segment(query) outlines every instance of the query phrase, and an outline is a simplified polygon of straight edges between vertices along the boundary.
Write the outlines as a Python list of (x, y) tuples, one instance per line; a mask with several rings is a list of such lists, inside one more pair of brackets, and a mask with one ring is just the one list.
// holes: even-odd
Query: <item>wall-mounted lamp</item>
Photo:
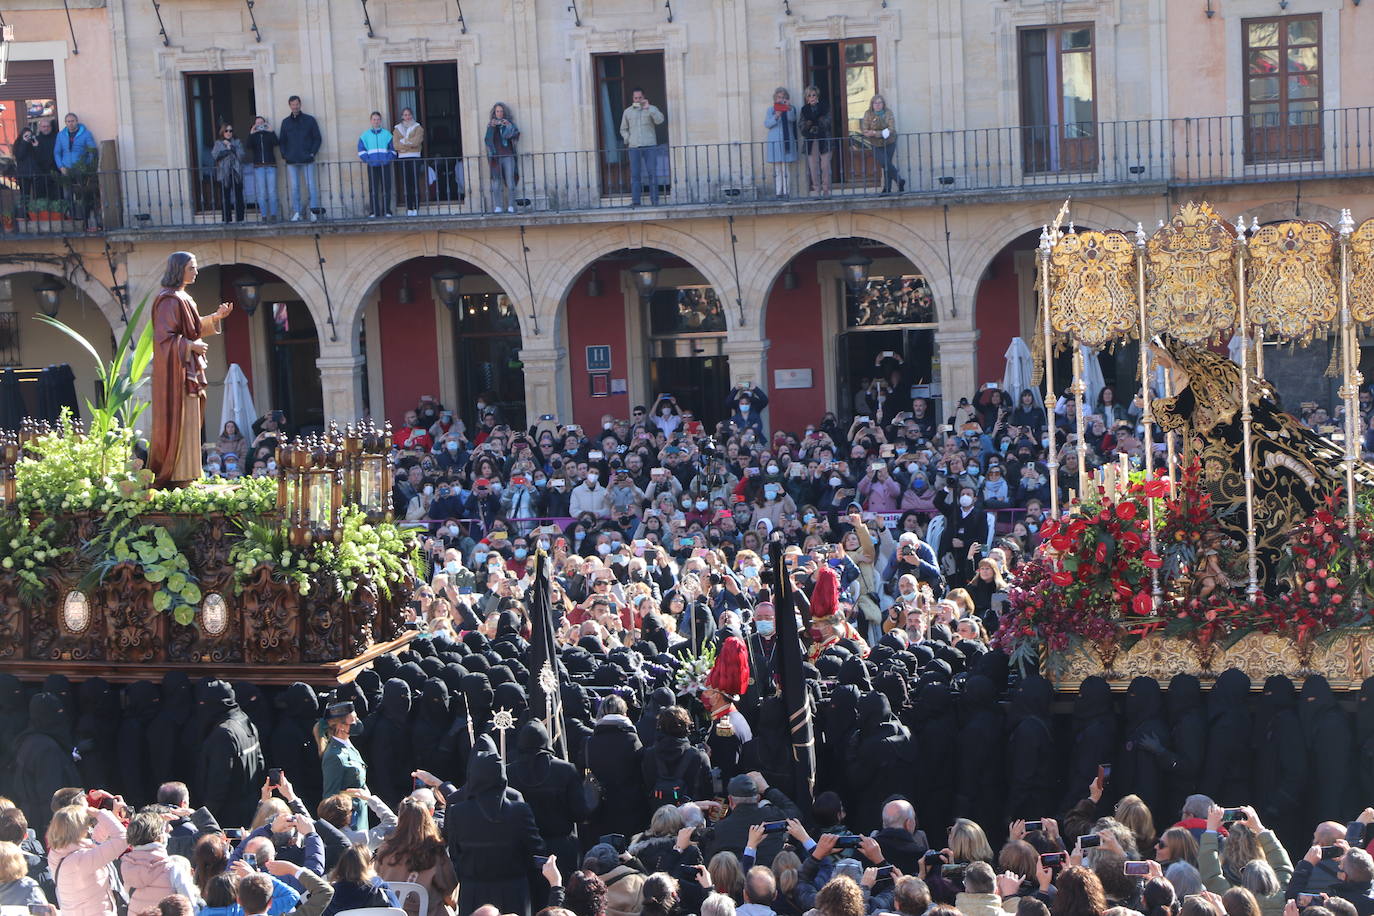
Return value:
[(444, 269), (436, 273), (433, 278), (437, 288), (440, 300), (446, 307), (453, 309), (457, 306), (459, 299), (459, 286), (461, 279), (461, 274), (451, 267), (445, 267)]
[(262, 283), (252, 274), (247, 274), (234, 281), (237, 301), (245, 314), (251, 318), (257, 309), (261, 300), (260, 292)]
[(872, 259), (867, 257), (856, 251), (844, 259), (840, 263), (843, 269), (845, 283), (852, 292), (859, 293), (867, 286)]
[(38, 295), (40, 307), (45, 315), (51, 318), (56, 318), (60, 305), (61, 294), (65, 288), (64, 284), (50, 276), (46, 276), (33, 287), (34, 294)]
[(642, 300), (647, 300), (652, 297), (657, 288), (660, 269), (653, 261), (644, 260), (630, 268), (636, 289)]
[(401, 284), (398, 293), (398, 303), (404, 305), (408, 305), (412, 303), (414, 298), (413, 293), (409, 284), (409, 278), (408, 273), (403, 273), (401, 280)]

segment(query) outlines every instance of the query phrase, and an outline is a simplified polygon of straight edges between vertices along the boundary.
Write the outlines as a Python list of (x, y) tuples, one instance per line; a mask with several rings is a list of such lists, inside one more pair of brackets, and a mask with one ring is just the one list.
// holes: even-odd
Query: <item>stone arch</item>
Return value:
[(465, 261), (482, 270), (497, 283), (514, 304), (523, 341), (533, 340), (533, 329), (527, 326), (531, 310), (523, 270), (505, 254), (471, 236), (439, 232), (436, 238), (427, 235), (419, 246), (414, 235), (404, 236), (376, 250), (367, 259), (361, 259), (344, 274), (337, 296), (342, 303), (337, 320), (341, 331), (355, 348), (365, 299), (374, 287), (401, 263), (419, 257), (449, 257)]
[(944, 267), (944, 255), (926, 240), (895, 219), (873, 213), (837, 212), (800, 227), (767, 249), (758, 250), (742, 268), (742, 275), (755, 278), (746, 290), (745, 303), (759, 303), (755, 326), (758, 336), (762, 337), (766, 326), (766, 311), (769, 294), (782, 268), (778, 266), (815, 244), (831, 239), (854, 237), (871, 239), (888, 245), (903, 255), (925, 275), (927, 282), (934, 291), (937, 309), (951, 294)]
[[(551, 334), (555, 334), (568, 290), (593, 262), (606, 255), (624, 249), (657, 249), (681, 258), (699, 271), (724, 303), (734, 302), (737, 292), (732, 268), (720, 252), (692, 234), (662, 224), (650, 223), (628, 223), (605, 228), (581, 240), (571, 248), (550, 256), (535, 281), (536, 302), (549, 304), (548, 312), (540, 312), (545, 317)], [(727, 330), (734, 332), (738, 326), (738, 314), (734, 308), (725, 308)]]
[[(186, 250), (195, 255), (199, 265), (228, 267), (238, 264), (261, 268), (272, 273), (298, 293), (309, 310), (323, 349), (329, 336), (329, 311), (316, 265), (305, 262), (280, 248), (248, 239), (208, 240), (183, 249), (170, 247), (167, 254), (174, 250)], [(160, 257), (151, 269), (138, 279), (138, 292), (131, 295), (131, 302), (137, 303), (141, 296), (155, 294), (160, 281), (164, 260)], [(335, 324), (340, 324), (336, 315)]]
[(1247, 211), (1242, 215), (1246, 217), (1248, 223), (1250, 219), (1255, 219), (1262, 225), (1274, 222), (1297, 219), (1325, 222), (1333, 227), (1337, 226), (1341, 217), (1340, 210), (1309, 202), (1303, 203), (1299, 214), (1297, 201), (1291, 199), (1267, 203)]
[(0, 263), (0, 278), (21, 273), (39, 273), (57, 278), (80, 290), (100, 311), (107, 321), (113, 333), (118, 337), (127, 322), (120, 312), (120, 307), (110, 290), (95, 279), (79, 264), (68, 270), (62, 264), (40, 260)]

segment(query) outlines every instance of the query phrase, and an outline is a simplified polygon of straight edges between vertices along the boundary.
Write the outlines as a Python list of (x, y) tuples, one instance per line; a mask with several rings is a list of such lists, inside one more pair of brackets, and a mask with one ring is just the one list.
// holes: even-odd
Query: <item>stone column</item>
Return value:
[(942, 390), (942, 416), (950, 416), (960, 397), (974, 398), (978, 381), (977, 350), (976, 346), (980, 333), (977, 329), (941, 329), (937, 331), (935, 340), (941, 368), (940, 379)]
[[(317, 359), (317, 366), (320, 372), (325, 422), (336, 420), (341, 424), (357, 420), (363, 414), (362, 370), (366, 358), (359, 354), (322, 354)], [(375, 419), (379, 424), (386, 419), (381, 413), (381, 405), (373, 405)]]
[(573, 413), (571, 391), (568, 381), (567, 349), (562, 347), (546, 348), (522, 347), (518, 355), (523, 365), (527, 423), (534, 424), (540, 415), (551, 414), (564, 423), (571, 422)]

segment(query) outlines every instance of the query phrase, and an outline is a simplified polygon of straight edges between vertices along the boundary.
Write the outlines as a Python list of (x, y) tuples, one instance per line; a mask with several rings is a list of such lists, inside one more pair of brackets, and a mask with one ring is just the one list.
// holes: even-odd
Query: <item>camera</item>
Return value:
[(858, 834), (844, 834), (837, 837), (835, 845), (835, 848), (857, 848), (861, 843), (864, 837)]
[(1222, 819), (1223, 823), (1231, 823), (1243, 820), (1245, 816), (1243, 810), (1239, 808), (1224, 808)]
[(940, 873), (942, 877), (957, 882), (962, 882), (967, 866), (966, 864), (946, 864), (941, 866)]
[(1149, 875), (1149, 861), (1127, 861), (1123, 863), (1123, 874), (1130, 876), (1144, 877)]
[(1053, 868), (1062, 865), (1064, 858), (1064, 853), (1055, 852), (1053, 853), (1045, 853), (1040, 856), (1041, 861), (1043, 865), (1049, 868)]
[(1087, 835), (1081, 835), (1078, 839), (1078, 844), (1080, 848), (1085, 850), (1091, 848), (1099, 847), (1102, 841), (1101, 836), (1096, 834), (1089, 834)]
[(1344, 854), (1344, 850), (1339, 846), (1331, 845), (1331, 846), (1321, 846), (1321, 859), (1328, 860), (1340, 859)]
[(785, 832), (787, 829), (787, 822), (784, 820), (765, 822), (761, 824), (764, 834), (773, 834)]
[(1024, 830), (1028, 833), (1043, 830), (1043, 825), (1041, 820), (1028, 820), (1024, 822)]

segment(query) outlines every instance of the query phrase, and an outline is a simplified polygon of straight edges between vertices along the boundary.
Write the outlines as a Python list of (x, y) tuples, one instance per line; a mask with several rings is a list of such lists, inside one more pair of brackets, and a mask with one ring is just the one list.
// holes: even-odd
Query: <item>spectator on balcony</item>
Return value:
[(260, 217), (263, 221), (274, 222), (279, 218), (279, 204), (276, 171), (276, 155), (279, 144), (278, 138), (265, 117), (260, 115), (255, 117), (248, 142), (249, 151), (253, 168), (254, 189)]
[(656, 154), (658, 147), (657, 126), (664, 123), (664, 114), (655, 106), (650, 104), (642, 88), (637, 87), (632, 90), (632, 104), (623, 112), (620, 127), (620, 134), (628, 149), (631, 168), (631, 189), (632, 207), (641, 205), (642, 188), (647, 178), (650, 189), (651, 203), (657, 207), (659, 200), (659, 187), (656, 172)]
[(804, 104), (800, 112), (799, 131), (807, 161), (808, 191), (812, 196), (829, 197), (831, 192), (831, 165), (834, 129), (833, 119), (828, 103), (821, 97), (818, 87), (811, 85), (804, 90)]
[(884, 97), (876, 93), (871, 100), (870, 107), (861, 120), (861, 133), (872, 146), (879, 165), (883, 172), (882, 193), (890, 193), (893, 182), (896, 182), (898, 193), (904, 193), (906, 183), (897, 170), (895, 163), (898, 138), (894, 114), (887, 108)]
[(422, 148), (425, 136), (424, 128), (415, 119), (413, 110), (407, 107), (402, 109), (401, 120), (393, 127), (392, 138), (398, 161), (397, 169), (406, 207), (406, 216), (418, 216), (418, 203), (422, 169)]
[[(304, 213), (311, 222), (317, 218), (314, 212), (320, 206), (315, 165), (315, 158), (321, 146), (322, 136), (316, 119), (302, 111), (300, 96), (294, 95), (288, 99), (290, 114), (283, 121), (279, 136), (280, 151), (287, 165), (288, 191), (293, 209), (291, 221), (299, 221)], [(301, 189), (302, 180), (308, 188), (308, 210)]]
[(491, 191), (495, 212), (514, 211), (515, 185), (520, 181), (516, 156), (516, 145), (520, 132), (514, 121), (509, 107), (504, 102), (497, 102), (492, 106), (485, 134), (485, 143), (490, 171)]
[(772, 106), (765, 112), (764, 125), (768, 130), (765, 152), (766, 161), (772, 164), (776, 198), (785, 199), (789, 196), (791, 163), (797, 162), (799, 152), (798, 121), (797, 109), (791, 104), (789, 91), (784, 87), (778, 87), (774, 92)]
[(56, 137), (52, 128), (52, 120), (41, 119), (37, 131), (25, 128), (19, 140), (12, 145), (11, 151), (16, 163), (16, 170), (21, 192), (25, 201), (49, 196), (52, 177), (54, 170), (53, 150)]
[(65, 119), (66, 129), (60, 132), (54, 143), (54, 161), (60, 173), (68, 179), (63, 186), (64, 197), (73, 204), (72, 217), (79, 220), (84, 220), (92, 202), (92, 190), (84, 179), (83, 172), (93, 172), (96, 167), (98, 152), (97, 144), (90, 130), (82, 124), (74, 113), (68, 113)]
[(235, 137), (233, 125), (226, 124), (221, 127), (220, 138), (213, 147), (212, 155), (216, 170), (216, 177), (222, 189), (223, 222), (244, 221), (245, 215), (244, 186), (244, 164), (249, 160), (242, 142)]
[(377, 110), (370, 114), (370, 127), (360, 135), (357, 148), (358, 157), (367, 167), (371, 208), (368, 218), (392, 217), (391, 204), (391, 184), (392, 164), (397, 157), (392, 141), (392, 134), (384, 129), (382, 116)]

